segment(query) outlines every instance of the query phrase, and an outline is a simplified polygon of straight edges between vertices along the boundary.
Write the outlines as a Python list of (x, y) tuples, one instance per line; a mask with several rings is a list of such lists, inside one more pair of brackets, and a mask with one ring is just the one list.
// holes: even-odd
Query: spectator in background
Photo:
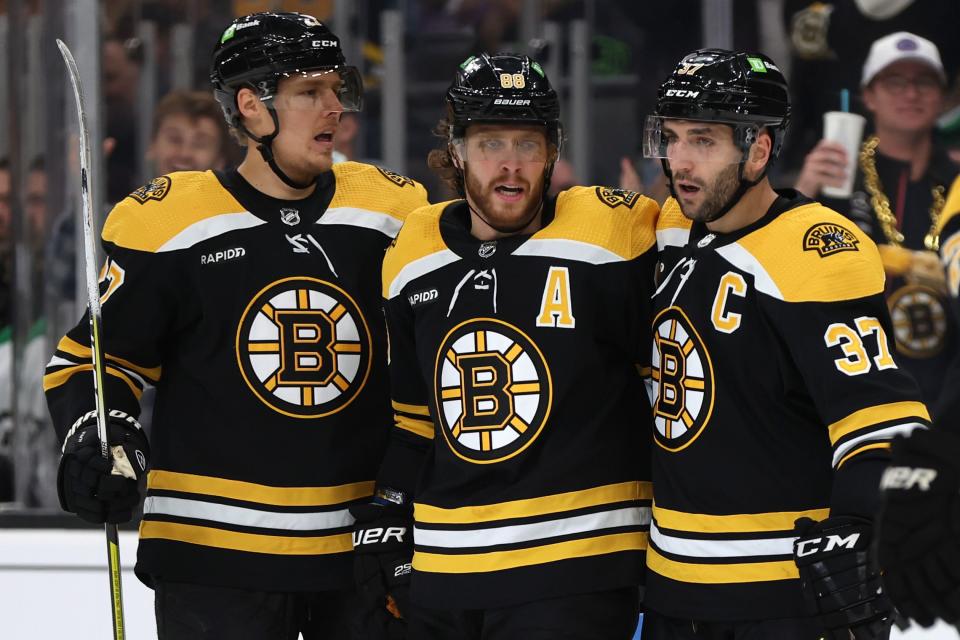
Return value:
[(831, 2), (820, 0), (783, 0), (783, 14), (785, 25), (790, 37), (791, 58), (789, 76), (792, 94), (793, 110), (789, 134), (780, 163), (784, 172), (794, 174), (803, 163), (805, 152), (815, 144), (819, 137), (822, 113), (840, 108), (840, 90), (845, 89), (852, 91), (858, 86), (860, 73), (857, 62), (865, 59), (872, 42), (894, 31), (907, 31), (929, 39), (939, 46), (947, 78), (953, 78), (960, 66), (960, 38), (956, 37), (956, 25), (960, 24), (960, 3), (907, 0), (835, 0)]
[(122, 199), (136, 187), (138, 162), (141, 152), (137, 146), (136, 107), (143, 53), (142, 44), (136, 37), (125, 40), (111, 35), (104, 42), (102, 48), (102, 90), (105, 107), (105, 135), (116, 142), (113, 151), (106, 159), (106, 203), (114, 203)]
[(219, 106), (209, 92), (172, 91), (159, 102), (155, 111), (150, 144), (145, 157), (153, 164), (154, 175), (163, 175), (178, 171), (222, 169), (228, 164), (229, 151), (236, 148), (230, 138)]
[[(863, 141), (853, 192), (848, 200), (822, 197), (818, 200), (853, 219), (879, 245), (887, 275), (886, 294), (894, 323), (898, 360), (919, 382), (926, 404), (934, 407), (943, 387), (943, 373), (958, 351), (954, 316), (947, 297), (943, 271), (937, 257), (937, 224), (944, 205), (945, 192), (959, 171), (935, 138), (934, 127), (943, 107), (946, 78), (938, 49), (931, 41), (908, 32), (897, 32), (874, 41), (863, 67), (861, 83), (863, 101), (872, 116), (874, 132)], [(822, 139), (806, 158), (795, 188), (815, 199), (824, 185), (841, 186), (845, 177), (846, 154), (841, 146)]]

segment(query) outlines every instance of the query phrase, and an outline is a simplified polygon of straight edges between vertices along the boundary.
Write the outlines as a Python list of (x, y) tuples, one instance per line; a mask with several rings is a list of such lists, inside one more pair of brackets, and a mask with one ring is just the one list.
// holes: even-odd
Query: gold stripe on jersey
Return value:
[[(441, 236), (439, 222), (442, 212), (451, 202), (444, 203), (419, 208), (408, 215), (401, 230), (394, 243), (385, 253), (382, 271), (382, 290), (384, 299), (392, 298), (391, 291), (399, 292), (394, 283), (403, 270), (416, 261), (426, 259), (430, 256), (438, 256), (437, 269), (456, 257), (447, 247)], [(447, 260), (441, 257), (447, 254), (452, 254)], [(429, 272), (429, 268), (424, 273)]]
[(601, 486), (583, 490), (493, 504), (448, 509), (420, 503), (414, 504), (414, 519), (418, 522), (436, 524), (469, 524), (516, 518), (539, 516), (621, 502), (652, 499), (652, 490), (649, 482), (633, 481)]
[[(735, 243), (717, 251), (730, 261), (725, 252), (738, 245), (744, 252), (743, 259), (752, 259), (772, 280), (786, 302), (831, 302), (862, 298), (883, 292), (885, 278), (881, 259), (875, 244), (859, 227), (844, 217), (818, 203), (809, 203), (785, 212), (768, 224), (744, 236)], [(807, 233), (818, 226), (840, 227), (856, 240), (853, 248), (821, 255), (820, 251), (811, 249), (804, 244)], [(748, 264), (737, 267), (749, 271)]]
[(403, 403), (393, 400), (391, 404), (394, 410), (405, 413), (423, 416), (429, 416), (429, 408), (425, 405), (416, 405)]
[(400, 221), (404, 219), (408, 213), (427, 204), (427, 193), (424, 187), (414, 181), (390, 172), (385, 172), (372, 165), (355, 162), (345, 162), (332, 165), (336, 186), (333, 198), (328, 208), (353, 207), (378, 212)]
[(474, 573), (498, 571), (570, 559), (594, 556), (629, 551), (641, 551), (647, 548), (647, 532), (627, 532), (549, 544), (536, 547), (496, 552), (447, 555), (417, 551), (413, 555), (413, 568), (418, 571), (440, 573)]
[(165, 490), (219, 497), (276, 506), (320, 506), (341, 504), (372, 496), (374, 489), (374, 481), (367, 481), (337, 486), (319, 487), (279, 487), (257, 484), (249, 482), (161, 470), (153, 470), (148, 473), (147, 490)]
[(204, 526), (152, 520), (142, 520), (139, 531), (141, 539), (161, 539), (236, 551), (280, 555), (318, 555), (350, 552), (353, 548), (351, 534), (343, 533), (325, 536), (307, 537), (300, 537), (258, 534), (239, 532)]
[[(142, 376), (151, 383), (154, 384), (159, 381), (161, 375), (162, 367), (160, 366), (149, 368), (137, 365), (129, 361), (112, 355), (108, 353), (104, 355), (105, 359), (113, 362)], [(92, 356), (91, 348), (81, 344), (73, 340), (66, 334), (57, 345), (57, 349), (71, 355), (83, 360), (90, 360)]]
[(829, 508), (798, 511), (724, 515), (713, 515), (688, 513), (662, 508), (654, 503), (653, 509), (654, 517), (660, 528), (693, 533), (712, 534), (753, 533), (785, 531), (793, 531), (795, 519), (804, 517), (819, 521), (829, 517)]
[(870, 443), (852, 450), (841, 458), (837, 464), (837, 468), (842, 467), (848, 460), (857, 455), (870, 450), (884, 450), (889, 451), (891, 448), (891, 443), (887, 441), (888, 442)]
[(432, 421), (428, 420), (421, 420), (397, 413), (395, 416), (395, 427), (411, 432), (416, 435), (424, 438), (433, 439), (434, 435), (434, 426)]
[[(70, 366), (45, 374), (43, 378), (43, 386), (44, 392), (64, 384), (75, 374), (86, 371), (92, 371), (93, 367), (92, 363)], [(118, 368), (108, 364), (106, 368), (106, 373), (122, 380), (130, 389), (138, 401), (141, 397), (143, 389), (122, 370)]]
[(950, 188), (940, 217), (937, 226), (937, 233), (941, 235), (948, 222), (960, 215), (960, 175), (953, 182)]
[(904, 401), (873, 406), (861, 409), (829, 425), (828, 430), (831, 444), (836, 445), (839, 440), (857, 431), (893, 421), (922, 422), (930, 423), (930, 417), (927, 409), (922, 402)]
[(612, 209), (597, 196), (600, 187), (573, 187), (558, 194), (554, 219), (546, 226), (533, 234), (529, 240), (570, 240), (590, 244), (606, 250), (627, 261), (641, 255), (656, 244), (655, 227), (659, 209), (657, 203), (645, 196), (639, 195), (629, 207)]
[(236, 214), (245, 213), (245, 209), (221, 184), (212, 171), (174, 172), (167, 177), (170, 181), (169, 187), (162, 199), (149, 199), (143, 202), (130, 196), (121, 200), (110, 213), (103, 228), (103, 239), (122, 247), (142, 251), (156, 252), (162, 246), (196, 223), (226, 214)]
[(742, 583), (795, 579), (799, 577), (797, 566), (793, 560), (713, 564), (680, 562), (664, 557), (651, 546), (646, 555), (648, 569), (667, 578), (688, 583), (713, 584)]

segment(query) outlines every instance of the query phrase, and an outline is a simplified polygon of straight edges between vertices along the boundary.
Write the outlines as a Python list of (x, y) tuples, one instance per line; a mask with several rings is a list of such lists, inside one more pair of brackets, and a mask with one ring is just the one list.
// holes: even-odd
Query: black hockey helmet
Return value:
[(474, 123), (530, 123), (543, 125), (546, 129), (548, 140), (559, 149), (562, 142), (562, 129), (560, 121), (559, 99), (539, 63), (524, 55), (508, 54), (491, 55), (485, 53), (468, 58), (460, 65), (455, 80), (449, 88), (446, 97), (454, 137), (463, 137), (467, 125)]
[[(220, 104), (228, 125), (235, 127), (260, 144), (260, 152), (283, 181), (296, 188), (306, 187), (292, 182), (276, 165), (269, 145), (279, 132), (279, 122), (273, 102), (280, 80), (288, 77), (312, 75), (317, 72), (336, 72), (341, 78), (341, 87), (337, 96), (344, 111), (359, 111), (362, 106), (362, 80), (357, 68), (347, 65), (337, 36), (325, 25), (313, 16), (289, 12), (261, 12), (234, 19), (222, 34), (214, 48), (210, 77), (215, 97)], [(236, 102), (237, 91), (245, 87), (254, 89), (267, 107), (274, 121), (275, 130), (272, 134), (259, 138), (253, 135), (244, 127)]]
[(768, 127), (773, 138), (772, 159), (778, 156), (789, 121), (791, 109), (787, 82), (779, 68), (766, 56), (759, 53), (737, 52), (719, 49), (702, 49), (687, 55), (678, 64), (675, 70), (659, 88), (655, 116), (700, 121), (718, 121), (734, 125), (737, 143), (747, 150), (756, 138), (744, 134), (751, 126)]
[[(768, 57), (760, 53), (731, 51), (720, 49), (701, 49), (686, 55), (659, 88), (655, 114), (647, 118), (644, 133), (644, 156), (652, 158), (660, 158), (672, 193), (675, 198), (672, 175), (667, 158), (667, 142), (661, 131), (664, 120), (675, 119), (723, 123), (733, 129), (734, 142), (741, 152), (739, 167), (740, 189), (710, 220), (716, 220), (730, 210), (749, 188), (759, 183), (779, 154), (790, 118), (791, 108), (787, 82), (779, 67)], [(770, 133), (772, 140), (770, 160), (760, 175), (753, 180), (745, 179), (743, 173), (750, 149), (764, 127)]]

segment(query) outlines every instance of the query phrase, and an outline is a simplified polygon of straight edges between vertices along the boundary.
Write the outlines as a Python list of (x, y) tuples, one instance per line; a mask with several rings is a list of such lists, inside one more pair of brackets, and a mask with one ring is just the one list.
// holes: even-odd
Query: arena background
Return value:
[[(657, 86), (683, 54), (703, 46), (761, 50), (776, 61), (791, 81), (794, 115), (784, 152), (773, 173), (774, 186), (791, 186), (805, 155), (819, 138), (822, 112), (840, 107), (842, 90), (852, 95), (851, 110), (863, 110), (856, 96), (861, 66), (871, 41), (892, 31), (909, 30), (938, 44), (951, 85), (940, 133), (945, 144), (958, 148), (956, 79), (960, 57), (960, 3), (953, 0), (840, 0), (831, 3), (802, 0), (593, 0), (0, 0), (0, 173), (0, 203), (9, 213), (9, 225), (0, 229), (0, 638), (77, 637), (71, 630), (90, 629), (105, 638), (110, 624), (102, 530), (59, 512), (55, 492), (57, 446), (42, 397), (42, 370), (58, 337), (79, 317), (84, 305), (81, 238), (64, 230), (80, 227), (76, 114), (67, 78), (54, 38), (65, 39), (77, 58), (86, 92), (94, 150), (93, 183), (99, 225), (112, 204), (154, 176), (147, 154), (155, 105), (169, 90), (207, 89), (209, 52), (231, 17), (261, 10), (303, 11), (327, 21), (341, 38), (348, 60), (364, 73), (366, 105), (340, 150), (349, 158), (373, 162), (426, 183), (435, 202), (451, 196), (425, 166), (426, 153), (437, 143), (429, 132), (442, 113), (444, 92), (460, 62), (477, 51), (528, 53), (540, 61), (561, 94), (567, 139), (556, 186), (579, 184), (635, 185), (660, 200), (666, 195), (658, 163), (643, 160), (638, 151), (643, 118), (652, 109)], [(136, 522), (121, 529), (128, 638), (155, 638), (151, 595), (132, 575)], [(928, 632), (896, 632), (899, 637), (960, 638), (954, 629), (940, 627)], [(241, 150), (232, 147), (229, 157), (236, 162)]]

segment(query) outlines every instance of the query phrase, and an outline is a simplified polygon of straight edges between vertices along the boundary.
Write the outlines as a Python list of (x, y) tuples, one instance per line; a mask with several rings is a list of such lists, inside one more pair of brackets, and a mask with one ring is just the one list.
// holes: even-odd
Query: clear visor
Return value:
[(455, 138), (452, 142), (455, 151), (464, 162), (503, 162), (546, 163), (551, 155), (550, 146), (542, 129), (531, 129), (530, 131), (502, 130), (492, 129), (488, 131), (472, 132), (465, 137)]
[(279, 111), (287, 110), (292, 111), (356, 112), (362, 109), (362, 80), (356, 67), (345, 66), (334, 69), (318, 69), (299, 72), (286, 73), (281, 76), (276, 95), (272, 97), (273, 107)]
[(756, 125), (742, 122), (722, 121), (695, 121), (649, 115), (646, 119), (643, 138), (643, 153), (646, 158), (664, 159), (672, 161), (684, 159), (700, 163), (717, 163), (726, 164), (739, 162), (741, 154), (738, 139), (745, 136), (744, 140), (750, 144), (756, 140), (760, 128)]

